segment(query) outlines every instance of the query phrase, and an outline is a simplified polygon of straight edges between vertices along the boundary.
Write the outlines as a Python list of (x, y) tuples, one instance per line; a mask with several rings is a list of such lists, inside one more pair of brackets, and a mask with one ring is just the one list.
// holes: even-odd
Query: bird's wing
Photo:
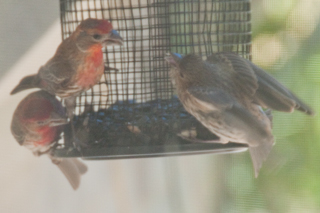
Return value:
[(291, 112), (295, 109), (299, 110), (307, 114), (312, 115), (314, 114), (313, 110), (303, 102), (295, 95), (278, 81), (262, 69), (257, 66), (248, 60), (247, 59), (248, 64), (252, 67), (258, 79), (259, 88), (258, 89), (255, 96), (254, 101), (258, 104), (264, 107), (286, 112)]
[(79, 86), (74, 83), (76, 75), (73, 74), (76, 72), (74, 67), (67, 61), (60, 60), (59, 62), (51, 62), (42, 67), (41, 68), (39, 72), (40, 78), (47, 82), (46, 89), (47, 90), (52, 93), (62, 98), (68, 97), (71, 95), (79, 93), (82, 91), (82, 87)]
[(236, 101), (236, 99), (226, 92), (212, 87), (211, 88), (191, 87), (187, 91), (191, 97), (194, 101), (198, 102), (198, 107), (200, 112), (205, 113), (210, 118), (210, 108), (212, 113), (217, 110), (218, 110), (224, 121), (226, 125), (230, 128), (241, 132), (247, 135), (248, 143), (252, 145), (256, 145), (262, 141), (267, 141), (273, 144), (271, 132), (268, 125), (264, 124), (267, 122), (258, 119), (259, 115), (255, 116), (248, 110)]
[(55, 84), (62, 84), (67, 82), (71, 79), (73, 71), (73, 68), (67, 60), (62, 60), (58, 61), (56, 60), (54, 61), (50, 61), (45, 65), (40, 68), (39, 73), (40, 77), (46, 81), (51, 82)]
[(232, 108), (232, 107), (235, 103), (235, 99), (224, 91), (223, 90), (212, 87), (208, 88), (209, 87), (192, 87), (187, 90), (187, 91), (193, 98), (195, 100), (199, 103), (202, 104), (203, 108), (199, 110), (204, 111), (223, 110), (227, 108)]
[[(207, 61), (214, 64), (218, 64), (226, 70), (232, 70), (225, 68), (229, 63), (229, 67), (233, 67), (233, 70), (239, 74), (234, 76), (236, 76), (237, 88), (240, 90), (245, 92), (250, 95), (250, 91), (256, 90), (254, 93), (253, 101), (263, 107), (268, 108), (275, 110), (287, 112), (291, 112), (295, 109), (299, 110), (311, 115), (314, 114), (313, 110), (298, 98), (289, 90), (274, 78), (263, 70), (248, 60), (243, 58), (236, 54), (231, 52), (223, 52), (219, 53), (216, 53), (208, 57)], [(256, 88), (252, 83), (252, 73), (256, 80)], [(247, 90), (249, 88), (254, 89), (252, 90)]]
[(228, 83), (227, 87), (232, 90), (232, 94), (240, 93), (247, 98), (253, 97), (256, 92), (258, 88), (258, 81), (254, 72), (248, 63), (242, 58), (236, 54), (231, 52), (229, 53), (217, 53), (213, 54), (207, 58), (207, 62), (213, 65), (217, 68), (221, 70), (219, 75), (223, 78), (224, 82), (221, 83)]

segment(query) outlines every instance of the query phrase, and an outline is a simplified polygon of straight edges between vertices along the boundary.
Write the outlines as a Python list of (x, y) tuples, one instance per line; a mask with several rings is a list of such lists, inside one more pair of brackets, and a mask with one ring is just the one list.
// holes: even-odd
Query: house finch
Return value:
[(172, 53), (166, 59), (171, 65), (170, 73), (176, 87), (179, 98), (186, 110), (191, 114), (213, 133), (217, 135), (220, 139), (209, 142), (226, 143), (230, 141), (248, 144), (255, 172), (256, 178), (263, 162), (267, 157), (274, 143), (274, 139), (272, 133), (271, 121), (272, 117), (269, 112), (265, 113), (261, 108), (262, 107), (283, 111), (290, 112), (297, 109), (306, 113), (312, 115), (313, 111), (286, 88), (268, 74), (249, 61), (240, 57), (234, 53), (217, 53), (208, 57), (207, 61), (203, 61), (200, 56), (190, 55), (183, 57), (180, 54)]
[(56, 164), (67, 178), (73, 188), (77, 189), (80, 183), (80, 178), (87, 170), (86, 165), (74, 158), (62, 159), (53, 157), (51, 154), (51, 149), (55, 146), (57, 141), (60, 139), (60, 135), (63, 130), (63, 125), (67, 123), (67, 117), (64, 109), (59, 101), (52, 95), (44, 91), (39, 91), (30, 94), (20, 102), (14, 113), (11, 125), (11, 131), (14, 137), (18, 142), (19, 144), (24, 146), (31, 150), (37, 157), (43, 154), (48, 154), (54, 164)]
[(14, 94), (26, 89), (35, 88), (40, 88), (65, 100), (66, 107), (69, 119), (73, 117), (73, 112), (75, 105), (75, 100), (78, 95), (91, 88), (98, 83), (105, 69), (102, 49), (103, 45), (109, 46), (112, 45), (122, 45), (123, 40), (117, 32), (113, 29), (112, 25), (109, 21), (89, 18), (81, 22), (74, 32), (65, 40), (60, 44), (54, 56), (43, 66), (39, 70), (37, 74), (25, 77), (20, 82), (12, 91), (11, 94)]

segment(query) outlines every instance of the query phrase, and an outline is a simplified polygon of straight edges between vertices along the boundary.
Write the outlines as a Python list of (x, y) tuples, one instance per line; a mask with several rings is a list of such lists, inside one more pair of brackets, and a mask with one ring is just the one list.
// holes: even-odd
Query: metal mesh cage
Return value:
[[(215, 0), (211, 1), (203, 0), (196, 1), (190, 0), (85, 0), (81, 1), (71, 0), (60, 0), (62, 39), (67, 38), (82, 20), (90, 17), (110, 20), (125, 42), (122, 47), (109, 47), (105, 49), (104, 57), (106, 65), (106, 70), (99, 84), (77, 98), (76, 116), (73, 123), (76, 129), (76, 136), (86, 144), (81, 154), (76, 150), (70, 151), (72, 137), (65, 131), (65, 146), (56, 150), (55, 154), (59, 156), (89, 156), (121, 155), (124, 147), (127, 152), (123, 155), (150, 153), (164, 153), (171, 149), (166, 145), (180, 145), (173, 149), (178, 152), (182, 150), (189, 151), (196, 150), (204, 152), (215, 149), (226, 149), (243, 146), (230, 143), (226, 145), (216, 144), (191, 144), (176, 136), (185, 130), (197, 129), (197, 136), (208, 138), (216, 137), (210, 133), (185, 111), (177, 98), (169, 76), (169, 67), (164, 58), (167, 52), (176, 52), (182, 54), (194, 53), (204, 57), (219, 51), (234, 51), (246, 58), (250, 59), (251, 41), (250, 0)], [(161, 144), (161, 148), (151, 148)]]

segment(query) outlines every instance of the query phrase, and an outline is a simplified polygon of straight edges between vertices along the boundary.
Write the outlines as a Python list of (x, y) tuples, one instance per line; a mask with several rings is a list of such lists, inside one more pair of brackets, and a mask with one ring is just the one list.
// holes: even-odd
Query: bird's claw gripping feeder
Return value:
[[(63, 39), (67, 38), (82, 20), (89, 18), (109, 19), (124, 41), (123, 45), (105, 48), (104, 57), (106, 70), (99, 84), (78, 97), (73, 121), (74, 129), (74, 135), (71, 127), (66, 128), (64, 135), (64, 143), (56, 147), (53, 153), (58, 157), (81, 157), (87, 159), (111, 159), (162, 156), (208, 153), (227, 153), (238, 152), (247, 150), (247, 145), (236, 143), (219, 144), (206, 142), (217, 138), (189, 114), (185, 110), (177, 97), (169, 75), (169, 67), (165, 59), (168, 52), (178, 52), (182, 54), (194, 53), (205, 57), (215, 52), (222, 51), (233, 51), (249, 59), (251, 47), (251, 32), (250, 1), (246, 0), (183, 1), (173, 0), (136, 0), (132, 1), (104, 0), (60, 0), (62, 35)], [(73, 142), (75, 136), (82, 147), (80, 151), (74, 147)]]

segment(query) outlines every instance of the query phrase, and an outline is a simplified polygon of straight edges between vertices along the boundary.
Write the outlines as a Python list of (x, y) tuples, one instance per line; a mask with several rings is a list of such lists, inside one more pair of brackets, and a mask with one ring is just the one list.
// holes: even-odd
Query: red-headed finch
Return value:
[(20, 102), (14, 113), (11, 125), (11, 132), (20, 145), (24, 146), (32, 151), (37, 156), (44, 154), (48, 154), (54, 164), (56, 164), (66, 177), (75, 190), (79, 187), (81, 175), (87, 171), (87, 166), (75, 158), (56, 158), (51, 155), (51, 150), (52, 148), (60, 138), (64, 126), (68, 121), (65, 110), (59, 101), (52, 95), (44, 91), (38, 91), (30, 94)]
[(208, 57), (207, 61), (203, 61), (200, 56), (192, 55), (188, 55), (184, 57), (176, 53), (172, 53), (165, 59), (170, 63), (171, 67), (170, 73), (176, 87), (179, 98), (185, 109), (213, 133), (217, 135), (219, 139), (211, 142), (221, 143), (236, 142), (248, 144), (255, 172), (255, 176), (257, 177), (262, 164), (266, 159), (274, 143), (274, 138), (272, 134), (272, 128), (270, 112), (266, 113), (260, 107), (289, 112), (297, 109), (311, 115), (314, 114), (312, 110), (279, 82), (264, 71), (249, 61), (234, 53), (226, 53), (217, 53)]
[(90, 18), (81, 22), (80, 24), (72, 34), (60, 44), (54, 56), (44, 65), (40, 68), (37, 74), (25, 77), (20, 82), (12, 91), (11, 94), (14, 94), (26, 89), (35, 88), (40, 88), (65, 100), (66, 107), (69, 119), (73, 117), (73, 112), (75, 105), (75, 100), (77, 96), (91, 88), (99, 82), (105, 68), (102, 49), (103, 45), (109, 46), (114, 45), (122, 45), (123, 40), (117, 31), (113, 30), (112, 24), (106, 20), (94, 19)]

